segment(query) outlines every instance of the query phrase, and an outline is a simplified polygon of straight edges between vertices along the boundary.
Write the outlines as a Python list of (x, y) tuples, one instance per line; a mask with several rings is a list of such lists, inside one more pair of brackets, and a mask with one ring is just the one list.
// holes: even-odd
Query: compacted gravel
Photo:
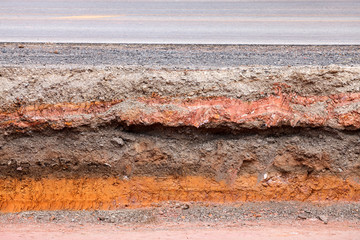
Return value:
[(234, 67), (244, 65), (256, 65), (291, 66), (314, 65), (324, 66), (333, 64), (338, 65), (358, 65), (360, 62), (360, 46), (334, 46), (336, 45), (322, 46), (270, 45), (167, 45), (133, 44), (56, 44), (52, 43), (36, 44), (0, 43), (0, 65), (67, 65), (71, 64), (78, 65), (99, 65), (126, 66), (133, 65), (159, 68), (163, 67), (172, 68), (219, 68)]
[(67, 223), (69, 222), (83, 224), (119, 224), (125, 226), (172, 223), (195, 223), (199, 222), (206, 223), (239, 223), (245, 221), (270, 221), (277, 222), (287, 220), (294, 220), (298, 221), (307, 220), (314, 220), (326, 223), (333, 222), (350, 221), (356, 223), (360, 223), (360, 203), (353, 203), (319, 204), (300, 202), (253, 202), (221, 205), (217, 204), (188, 202), (189, 203), (170, 201), (156, 204), (152, 207), (148, 208), (134, 209), (127, 209), (107, 211), (102, 210), (96, 211), (32, 211), (16, 213), (6, 213), (0, 214), (0, 224), (11, 223)]

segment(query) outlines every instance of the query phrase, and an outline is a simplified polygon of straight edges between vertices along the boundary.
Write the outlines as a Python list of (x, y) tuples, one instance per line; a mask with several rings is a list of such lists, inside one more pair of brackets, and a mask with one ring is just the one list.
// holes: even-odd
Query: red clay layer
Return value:
[(254, 101), (247, 102), (242, 100), (222, 97), (212, 98), (200, 98), (184, 99), (153, 97), (103, 102), (82, 103), (78, 104), (69, 103), (23, 106), (12, 112), (6, 112), (0, 113), (0, 129), (15, 129), (21, 131), (50, 127), (54, 129), (61, 129), (65, 127), (100, 124), (112, 121), (124, 122), (129, 125), (134, 124), (148, 125), (155, 124), (161, 124), (165, 126), (192, 126), (196, 127), (205, 126), (215, 126), (232, 123), (241, 128), (263, 128), (287, 126), (314, 127), (330, 127), (338, 129), (360, 129), (360, 93), (345, 93), (327, 96), (300, 96), (292, 93), (286, 94), (279, 91), (277, 94)]

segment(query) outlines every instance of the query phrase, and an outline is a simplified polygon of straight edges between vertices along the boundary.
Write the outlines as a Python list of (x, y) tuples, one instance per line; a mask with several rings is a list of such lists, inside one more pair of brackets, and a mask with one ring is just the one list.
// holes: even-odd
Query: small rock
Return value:
[(19, 167), (15, 169), (18, 171), (22, 171), (22, 167)]
[(182, 209), (185, 210), (189, 209), (191, 207), (187, 204), (186, 204), (182, 206)]
[(325, 224), (329, 223), (328, 222), (328, 217), (324, 215), (319, 215), (317, 218), (323, 222)]
[(120, 146), (123, 146), (125, 143), (123, 139), (118, 137), (116, 137), (112, 139), (111, 142), (111, 143), (116, 144)]
[(135, 137), (130, 135), (130, 134), (121, 133), (121, 136), (120, 137), (125, 141), (134, 141), (137, 139)]
[(308, 218), (304, 215), (302, 214), (301, 214), (300, 214), (296, 217), (299, 219), (303, 219), (304, 220)]
[(143, 92), (146, 92), (148, 90), (148, 86), (147, 85), (143, 85), (142, 88)]
[(57, 54), (59, 54), (59, 52), (60, 51), (56, 50), (52, 53)]
[(263, 182), (260, 184), (264, 187), (268, 187), (269, 186), (268, 182)]
[(18, 45), (18, 48), (24, 48), (26, 46), (22, 45)]

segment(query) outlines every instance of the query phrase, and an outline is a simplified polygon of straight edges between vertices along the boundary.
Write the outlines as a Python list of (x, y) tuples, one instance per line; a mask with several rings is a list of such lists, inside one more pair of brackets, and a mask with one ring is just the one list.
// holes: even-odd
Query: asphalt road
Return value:
[(216, 0), (181, 0), (177, 1), (163, 0), (136, 0), (132, 1), (118, 0), (64, 0), (60, 1), (50, 0), (0, 0), (0, 42), (75, 42), (104, 43), (140, 43), (241, 44), (360, 44), (360, 0), (333, 1), (329, 0), (279, 0), (275, 1), (269, 0), (230, 0), (226, 1)]

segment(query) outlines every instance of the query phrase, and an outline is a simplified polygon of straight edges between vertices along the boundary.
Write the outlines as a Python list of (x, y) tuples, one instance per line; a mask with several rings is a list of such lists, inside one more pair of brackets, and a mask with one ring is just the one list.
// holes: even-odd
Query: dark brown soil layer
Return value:
[(344, 178), (351, 177), (358, 181), (360, 176), (360, 131), (342, 131), (327, 129), (286, 128), (263, 130), (232, 131), (227, 129), (167, 128), (159, 126), (133, 126), (113, 125), (93, 129), (86, 127), (56, 131), (52, 130), (5, 135), (1, 135), (0, 146), (0, 174), (1, 178), (12, 177), (33, 177), (80, 178), (84, 176), (93, 177), (115, 177), (152, 176), (156, 177), (173, 176), (203, 176), (228, 181), (237, 176), (247, 174), (257, 174), (261, 180), (266, 173), (270, 177), (274, 175), (304, 174), (312, 176), (316, 175), (329, 174)]

